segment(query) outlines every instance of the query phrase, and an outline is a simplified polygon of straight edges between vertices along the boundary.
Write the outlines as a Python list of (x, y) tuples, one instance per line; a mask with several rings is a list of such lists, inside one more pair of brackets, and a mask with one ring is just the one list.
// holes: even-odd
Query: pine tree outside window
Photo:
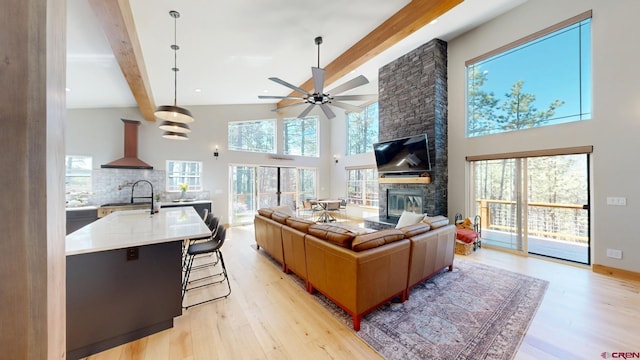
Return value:
[(591, 11), (580, 15), (472, 60), (467, 61), (467, 137), (473, 137), (591, 119)]

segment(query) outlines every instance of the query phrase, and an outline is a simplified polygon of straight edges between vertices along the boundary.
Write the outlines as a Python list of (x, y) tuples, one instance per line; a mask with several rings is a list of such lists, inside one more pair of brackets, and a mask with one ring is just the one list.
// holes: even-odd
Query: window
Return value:
[(180, 185), (187, 184), (189, 191), (201, 191), (203, 190), (201, 178), (202, 170), (202, 162), (192, 161), (183, 161), (167, 160), (166, 192), (177, 192), (182, 190)]
[(298, 168), (298, 179), (299, 177), (298, 196), (300, 205), (304, 200), (312, 199), (316, 199), (316, 184), (317, 172), (315, 168)]
[(318, 157), (318, 117), (308, 117), (304, 118), (284, 119), (284, 146), (283, 153), (286, 155), (296, 155), (314, 157)]
[(92, 157), (88, 156), (81, 156), (69, 155), (65, 157), (65, 177), (66, 193), (71, 194), (86, 193), (91, 192), (92, 187), (91, 183), (92, 161)]
[(378, 103), (376, 102), (365, 107), (362, 112), (358, 113), (352, 112), (347, 113), (347, 132), (348, 136), (347, 143), (347, 155), (351, 155), (373, 151), (372, 144), (378, 141)]
[(228, 127), (228, 136), (229, 150), (271, 153), (276, 153), (276, 119), (268, 119), (270, 120), (242, 121), (229, 122)]
[(467, 69), (467, 137), (473, 137), (590, 119), (591, 115), (591, 45), (590, 34), (591, 12), (587, 12), (564, 22), (503, 47), (466, 63)]
[(377, 207), (379, 203), (378, 200), (378, 176), (377, 169), (373, 168), (360, 168), (356, 169), (347, 169), (347, 202), (351, 204)]

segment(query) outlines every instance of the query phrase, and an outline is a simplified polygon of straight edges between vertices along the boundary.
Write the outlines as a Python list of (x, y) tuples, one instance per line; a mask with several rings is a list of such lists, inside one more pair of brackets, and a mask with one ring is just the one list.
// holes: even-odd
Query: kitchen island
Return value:
[(67, 359), (77, 359), (173, 327), (173, 318), (182, 314), (181, 294), (182, 260), (182, 244), (184, 239), (207, 236), (211, 233), (193, 207), (164, 208), (151, 217), (148, 210), (117, 211), (66, 236), (67, 280)]

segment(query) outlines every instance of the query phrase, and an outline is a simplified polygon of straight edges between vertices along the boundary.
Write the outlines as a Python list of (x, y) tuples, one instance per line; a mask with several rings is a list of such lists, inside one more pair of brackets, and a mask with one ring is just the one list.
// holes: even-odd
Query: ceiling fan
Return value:
[(315, 37), (315, 43), (318, 47), (318, 67), (311, 67), (314, 86), (314, 92), (311, 93), (276, 77), (270, 77), (269, 79), (275, 82), (290, 88), (297, 92), (302, 94), (302, 96), (257, 96), (261, 99), (281, 99), (300, 100), (300, 102), (278, 108), (273, 111), (278, 111), (287, 108), (307, 104), (309, 105), (298, 116), (298, 118), (304, 118), (317, 104), (328, 118), (331, 119), (336, 116), (328, 105), (336, 106), (347, 111), (356, 112), (362, 111), (361, 107), (342, 102), (343, 101), (356, 101), (377, 100), (377, 94), (363, 95), (337, 95), (355, 88), (369, 83), (366, 77), (361, 75), (325, 93), (324, 90), (325, 70), (320, 67), (320, 45), (323, 41), (322, 37)]

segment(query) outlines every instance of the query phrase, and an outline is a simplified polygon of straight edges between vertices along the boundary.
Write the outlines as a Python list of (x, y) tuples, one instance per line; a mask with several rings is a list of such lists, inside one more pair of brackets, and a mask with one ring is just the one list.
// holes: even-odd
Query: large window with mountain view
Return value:
[(283, 154), (287, 155), (295, 155), (311, 157), (319, 157), (318, 144), (318, 117), (314, 117), (296, 118), (287, 119), (283, 120), (284, 134)]
[(591, 11), (589, 11), (467, 62), (467, 137), (473, 137), (590, 119), (591, 115)]
[(229, 150), (270, 153), (276, 153), (276, 119), (269, 119), (267, 120), (241, 121), (233, 121), (228, 123), (228, 143)]
[(373, 151), (372, 144), (378, 141), (378, 102), (366, 106), (361, 112), (351, 112), (347, 113), (347, 132), (348, 136), (347, 143), (347, 155), (351, 155), (369, 152)]

